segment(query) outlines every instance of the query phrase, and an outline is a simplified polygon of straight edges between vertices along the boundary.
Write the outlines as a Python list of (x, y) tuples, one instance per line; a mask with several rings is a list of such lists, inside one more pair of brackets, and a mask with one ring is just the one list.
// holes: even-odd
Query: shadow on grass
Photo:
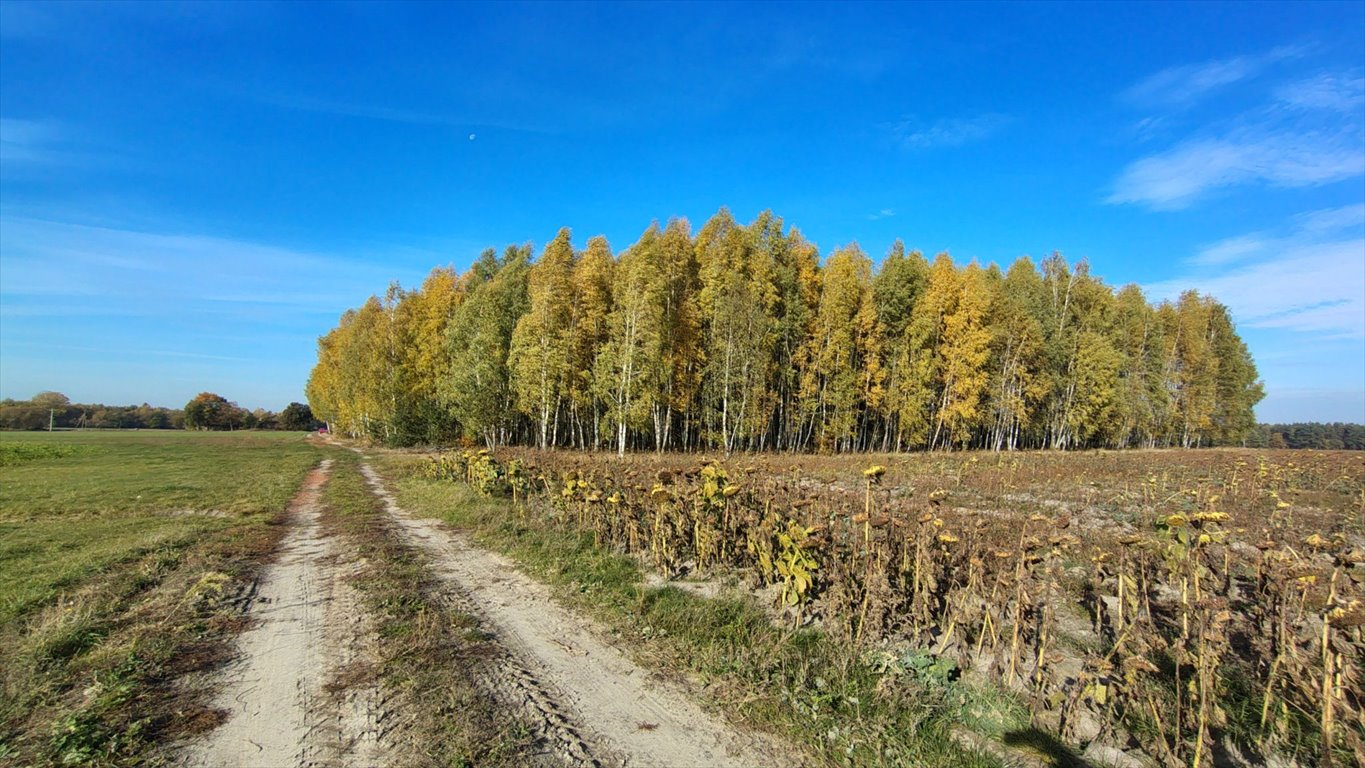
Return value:
[(1039, 729), (1030, 727), (1004, 733), (1003, 743), (1013, 748), (1031, 751), (1044, 760), (1053, 768), (1093, 768), (1092, 764), (1081, 758), (1074, 750), (1051, 735)]

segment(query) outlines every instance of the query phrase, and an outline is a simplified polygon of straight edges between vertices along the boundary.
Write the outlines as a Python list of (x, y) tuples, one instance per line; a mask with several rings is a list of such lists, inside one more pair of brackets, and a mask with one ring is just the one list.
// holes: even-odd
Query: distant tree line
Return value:
[(1248, 444), (1257, 447), (1305, 449), (1332, 449), (1365, 450), (1365, 425), (1350, 423), (1315, 423), (1260, 424)]
[(278, 414), (262, 409), (249, 411), (215, 393), (203, 392), (188, 402), (183, 410), (185, 428), (193, 430), (239, 430), (243, 429), (297, 431), (311, 430), (319, 426), (308, 406), (300, 403), (291, 403)]
[(339, 325), (322, 338), (307, 390), (313, 412), (342, 432), (396, 444), (472, 441), (590, 448), (838, 451), (962, 448), (1193, 446), (1242, 442), (1256, 429), (1251, 407), (1263, 397), (1254, 364), (1224, 305), (1192, 291), (1153, 306), (1133, 284), (1117, 291), (1056, 253), (1037, 264), (1024, 256), (1006, 269), (974, 263), (958, 268), (946, 253), (930, 260), (897, 242), (878, 266), (854, 243), (823, 257), (800, 233), (766, 211), (746, 227), (722, 209), (694, 235), (685, 219), (651, 225), (631, 247), (616, 255), (600, 235), (576, 251), (565, 228), (534, 259), (531, 245), (486, 250), (465, 274), (438, 267), (414, 291), (395, 286), (342, 315)]
[(46, 430), (51, 426), (58, 429), (93, 428), (110, 429), (179, 429), (184, 427), (184, 415), (182, 410), (151, 406), (145, 403), (141, 405), (115, 406), (73, 403), (62, 392), (41, 392), (28, 400), (0, 399), (0, 429), (17, 430)]
[(0, 399), (0, 429), (15, 430), (82, 429), (220, 429), (311, 430), (319, 425), (306, 404), (292, 403), (279, 413), (258, 409), (250, 411), (211, 393), (202, 393), (181, 409), (154, 407), (145, 403), (139, 406), (113, 406), (72, 403), (67, 396), (59, 392), (42, 392), (28, 400)]

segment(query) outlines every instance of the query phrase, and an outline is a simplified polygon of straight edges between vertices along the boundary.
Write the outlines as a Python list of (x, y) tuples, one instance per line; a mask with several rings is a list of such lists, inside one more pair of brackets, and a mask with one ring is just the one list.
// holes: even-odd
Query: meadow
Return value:
[(218, 433), (166, 431), (79, 431), (48, 433), (0, 433), (0, 671), (0, 756), (28, 764), (107, 764), (137, 762), (150, 749), (183, 729), (208, 726), (196, 720), (194, 702), (170, 684), (175, 678), (221, 657), (235, 628), (230, 603), (278, 538), (277, 521), (307, 471), (320, 459), (320, 448), (301, 433)]
[[(847, 763), (864, 765), (974, 761), (933, 740), (944, 734), (985, 756), (1031, 750), (1053, 761), (1171, 765), (1256, 764), (1280, 757), (1309, 765), (1358, 764), (1365, 756), (1361, 677), (1365, 532), (1365, 457), (1357, 453), (1246, 450), (963, 453), (842, 456), (719, 456), (638, 454), (619, 460), (596, 454), (509, 449), (390, 459), (404, 504), (475, 528), (489, 544), (512, 553), (649, 651), (671, 657), (719, 694), (718, 705), (784, 730)], [(696, 607), (689, 595), (718, 593), (742, 598)], [(470, 514), (469, 493), (506, 499)], [(744, 604), (771, 606), (759, 625)], [(638, 572), (652, 572), (663, 590), (642, 585)], [(900, 738), (912, 722), (918, 736)]]

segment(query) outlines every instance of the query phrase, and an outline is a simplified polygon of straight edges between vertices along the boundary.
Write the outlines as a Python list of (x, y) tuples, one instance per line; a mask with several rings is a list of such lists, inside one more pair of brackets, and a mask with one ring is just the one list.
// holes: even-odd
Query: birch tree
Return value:
[(528, 311), (516, 321), (509, 352), (510, 383), (519, 410), (537, 421), (538, 446), (543, 449), (554, 443), (569, 356), (573, 314), (574, 256), (569, 230), (564, 227), (543, 251), (539, 259), (527, 272)]

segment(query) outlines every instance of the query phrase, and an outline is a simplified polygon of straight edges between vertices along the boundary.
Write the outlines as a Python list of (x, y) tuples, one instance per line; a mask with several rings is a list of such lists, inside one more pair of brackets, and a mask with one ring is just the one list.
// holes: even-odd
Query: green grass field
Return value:
[(178, 547), (210, 531), (216, 531), (283, 510), (306, 472), (318, 459), (318, 450), (300, 433), (204, 433), (169, 431), (0, 433), (0, 575), (0, 623), (11, 621), (113, 564), (162, 548)]
[(279, 527), (270, 524), (284, 511), (308, 471), (328, 452), (301, 433), (113, 432), (0, 433), (0, 702), (0, 763), (108, 765), (135, 762), (173, 726), (165, 715), (168, 692), (161, 683), (172, 678), (193, 649), (208, 649), (230, 635), (233, 628), (219, 625), (211, 593), (227, 591), (272, 550)]

